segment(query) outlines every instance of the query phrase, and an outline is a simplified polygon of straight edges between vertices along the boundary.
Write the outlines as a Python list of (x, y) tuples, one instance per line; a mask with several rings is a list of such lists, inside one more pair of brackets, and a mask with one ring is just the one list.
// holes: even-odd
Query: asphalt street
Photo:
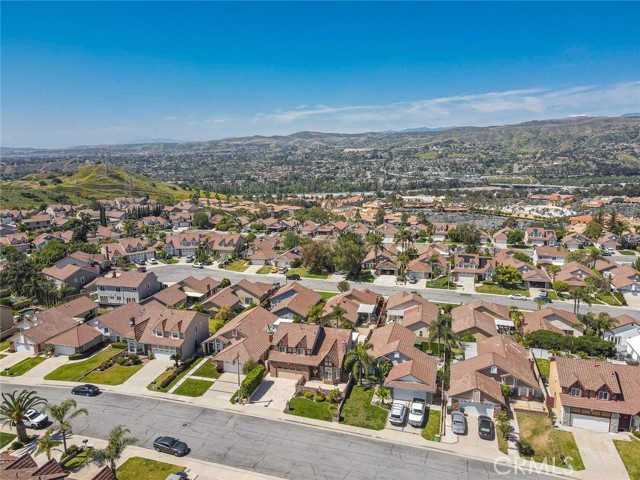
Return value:
[[(538, 306), (531, 300), (510, 300), (506, 296), (471, 293), (434, 289), (417, 288), (413, 284), (388, 286), (367, 283), (349, 282), (356, 288), (368, 288), (385, 296), (389, 296), (400, 291), (417, 291), (424, 297), (431, 301), (449, 303), (467, 303), (480, 299), (499, 304), (515, 306), (524, 310), (535, 310)], [(177, 282), (191, 275), (198, 279), (208, 276), (217, 280), (227, 278), (233, 283), (245, 279), (268, 283), (279, 281), (283, 286), (286, 280), (284, 275), (265, 275), (240, 273), (211, 267), (202, 269), (195, 269), (189, 264), (175, 264), (152, 267), (152, 270), (162, 282), (169, 283)], [(640, 319), (640, 312), (629, 308), (612, 307), (607, 305), (594, 305), (590, 307), (586, 305), (581, 305), (581, 313), (590, 310), (596, 313), (606, 312), (613, 316), (618, 316), (624, 314)], [(303, 278), (299, 283), (318, 291), (329, 291), (337, 292), (336, 281), (320, 279), (313, 279)], [(573, 312), (573, 301), (555, 301), (550, 306), (562, 310)]]
[[(153, 440), (160, 435), (175, 436), (186, 442), (192, 449), (190, 455), (198, 459), (295, 480), (361, 479), (366, 480), (412, 480), (439, 479), (443, 480), (517, 478), (543, 479), (553, 477), (536, 474), (513, 473), (499, 474), (491, 463), (440, 452), (393, 444), (369, 438), (285, 422), (264, 419), (209, 409), (175, 402), (107, 393), (92, 398), (76, 397), (79, 407), (86, 407), (90, 415), (82, 415), (73, 421), (74, 436), (71, 443), (80, 443), (83, 435), (99, 438), (106, 438), (110, 429), (119, 423), (128, 426), (141, 447), (152, 448)], [(69, 388), (37, 387), (37, 393), (55, 404), (71, 396)], [(178, 459), (168, 457), (167, 461), (179, 463)]]

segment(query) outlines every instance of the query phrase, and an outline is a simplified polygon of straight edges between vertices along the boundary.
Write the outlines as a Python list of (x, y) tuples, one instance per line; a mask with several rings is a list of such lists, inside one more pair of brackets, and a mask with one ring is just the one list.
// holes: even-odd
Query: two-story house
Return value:
[(578, 233), (571, 233), (563, 237), (560, 242), (562, 246), (571, 252), (579, 250), (584, 248), (592, 243), (587, 237)]
[(161, 283), (153, 272), (126, 271), (119, 276), (115, 276), (115, 271), (112, 276), (100, 278), (94, 282), (97, 292), (99, 304), (106, 307), (111, 307), (125, 304), (131, 302), (139, 302), (154, 294), (162, 289)]
[(640, 320), (637, 319), (627, 314), (625, 314), (615, 318), (615, 325), (611, 330), (604, 333), (603, 338), (614, 343), (618, 352), (627, 352), (627, 340), (640, 335)]
[(195, 232), (185, 232), (178, 234), (170, 235), (165, 238), (165, 250), (168, 256), (176, 257), (194, 256), (201, 244), (202, 238), (202, 234)]
[(244, 248), (245, 244), (245, 239), (243, 235), (239, 234), (221, 234), (213, 233), (210, 237), (205, 246), (206, 251), (208, 255), (216, 256), (221, 260), (238, 255)]
[(541, 247), (535, 247), (532, 258), (534, 265), (551, 265), (549, 264), (560, 266), (565, 264), (569, 251), (560, 250), (554, 246), (543, 246)]
[(552, 230), (548, 230), (544, 228), (540, 227), (528, 227), (525, 231), (524, 241), (526, 245), (535, 246), (553, 246), (557, 244), (557, 238), (556, 233)]
[(482, 300), (478, 300), (471, 303), (458, 306), (451, 311), (452, 321), (452, 328), (454, 332), (461, 337), (468, 333), (472, 334), (478, 341), (502, 333), (507, 333), (513, 331), (515, 327), (513, 320), (511, 320), (508, 306), (495, 304)]
[(63, 258), (54, 264), (55, 267), (62, 268), (68, 265), (75, 265), (81, 267), (98, 267), (101, 272), (107, 269), (109, 263), (105, 256), (101, 254), (86, 253), (81, 251), (76, 251)]
[(20, 232), (10, 234), (8, 235), (0, 236), (0, 251), (5, 247), (10, 246), (14, 247), (20, 251), (24, 253), (28, 253), (31, 248), (31, 244), (28, 237), (26, 233)]
[(458, 279), (468, 279), (489, 280), (493, 278), (495, 271), (493, 264), (492, 257), (489, 257), (476, 254), (456, 253), (454, 259), (454, 267), (453, 271)]
[(45, 213), (40, 213), (28, 218), (22, 219), (22, 223), (26, 228), (27, 230), (32, 231), (51, 227), (52, 221), (51, 217)]
[(636, 430), (640, 428), (640, 398), (637, 393), (640, 389), (640, 366), (614, 364), (606, 361), (557, 357), (550, 362), (549, 394), (553, 399), (553, 407), (559, 422), (563, 425), (576, 427), (599, 432), (613, 432)]
[(60, 288), (63, 283), (77, 291), (80, 291), (88, 284), (98, 277), (99, 271), (99, 267), (94, 267), (71, 265), (67, 265), (60, 268), (56, 267), (44, 268), (42, 272), (46, 278), (53, 280), (57, 287)]
[(318, 293), (296, 282), (292, 282), (283, 288), (277, 291), (270, 299), (270, 308), (271, 312), (281, 318), (287, 318), (292, 319), (296, 316), (306, 318), (311, 308), (315, 305), (321, 302), (322, 298)]
[(566, 282), (571, 290), (586, 286), (586, 279), (595, 275), (591, 269), (575, 261), (574, 261), (562, 266), (560, 271), (555, 276), (555, 280), (558, 281)]
[(67, 217), (71, 215), (75, 212), (73, 205), (54, 204), (50, 204), (44, 211), (49, 214), (52, 218), (63, 217)]

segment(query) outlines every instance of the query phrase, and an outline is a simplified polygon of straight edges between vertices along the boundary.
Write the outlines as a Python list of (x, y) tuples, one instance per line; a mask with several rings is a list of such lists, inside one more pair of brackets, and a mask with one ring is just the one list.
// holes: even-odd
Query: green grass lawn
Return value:
[(1, 342), (0, 343), (0, 351), (6, 350), (6, 349), (10, 347), (10, 341), (7, 339)]
[(8, 355), (5, 354), (0, 354), (0, 359), (4, 358)]
[(384, 428), (389, 411), (386, 409), (370, 404), (375, 390), (371, 387), (364, 387), (354, 386), (349, 397), (345, 403), (342, 412), (341, 422), (352, 426), (376, 430), (381, 430)]
[(429, 416), (425, 427), (422, 432), (422, 437), (427, 440), (434, 441), (435, 435), (439, 435), (440, 431), (441, 412), (436, 408), (429, 408)]
[(17, 435), (11, 433), (1, 432), (0, 433), (0, 448), (2, 448), (9, 444), (13, 442)]
[(508, 454), (508, 439), (504, 438), (502, 434), (496, 429), (496, 433), (495, 433), (498, 444), (498, 445), (500, 452), (506, 455)]
[[(164, 388), (154, 388), (154, 384), (147, 385), (147, 389), (153, 391), (157, 391), (166, 393), (182, 378), (192, 369), (196, 367), (199, 363), (199, 361), (195, 361), (191, 366), (179, 374), (169, 385)], [(161, 384), (162, 380), (166, 378), (172, 374), (174, 368), (170, 368), (157, 377), (155, 381), (157, 385)]]
[(159, 259), (158, 261), (165, 264), (175, 264), (179, 263), (179, 260), (174, 258), (169, 258), (165, 259)]
[(301, 267), (299, 268), (293, 268), (288, 271), (287, 275), (297, 274), (304, 278), (304, 277), (308, 278), (319, 279), (324, 279), (328, 278), (328, 274), (322, 274), (310, 273), (306, 267)]
[(36, 356), (32, 357), (29, 357), (25, 359), (10, 367), (9, 372), (3, 370), (0, 375), (5, 376), (19, 376), (23, 374), (46, 360), (45, 356)]
[(188, 378), (172, 393), (177, 395), (181, 395), (193, 397), (197, 397), (201, 396), (212, 386), (214, 382), (203, 380), (194, 379)]
[(622, 255), (635, 256), (636, 254), (637, 253), (631, 250), (619, 250), (618, 253)]
[(323, 302), (334, 296), (338, 295), (338, 293), (332, 292), (315, 291), (322, 297)]
[(297, 416), (327, 421), (331, 422), (332, 420), (333, 413), (338, 407), (327, 401), (322, 402), (318, 402), (302, 397), (295, 397), (290, 400), (290, 410), (285, 412), (285, 413)]
[(537, 358), (535, 360), (541, 374), (545, 376), (548, 380), (550, 373), (550, 360)]
[(366, 270), (358, 273), (358, 275), (354, 278), (348, 281), (350, 281), (364, 283), (373, 283), (375, 279), (374, 275), (373, 274), (370, 270)]
[(504, 295), (517, 294), (521, 294), (526, 297), (530, 296), (528, 290), (518, 289), (514, 289), (504, 288), (497, 285), (479, 285), (475, 287), (476, 293), (482, 293)]
[(221, 320), (216, 320), (212, 318), (209, 318), (208, 322), (209, 332), (211, 335), (217, 332), (224, 324), (225, 323)]
[(219, 378), (221, 374), (216, 370), (216, 365), (209, 360), (205, 360), (199, 368), (195, 371), (193, 375), (203, 377), (215, 379)]
[(88, 383), (107, 385), (119, 385), (123, 383), (143, 367), (143, 365), (127, 366), (122, 366), (117, 364), (101, 372), (97, 371), (92, 372), (82, 379)]
[(615, 296), (608, 292), (599, 292), (597, 293), (596, 294), (596, 298), (605, 303), (609, 305), (617, 306), (621, 305), (619, 301), (617, 300)]
[[(424, 352), (431, 352), (434, 354), (432, 355), (437, 355), (438, 350), (438, 346), (437, 342), (422, 342), (420, 345), (420, 349)], [(441, 343), (440, 348), (441, 355), (444, 351), (444, 347)]]
[(184, 470), (186, 468), (176, 465), (138, 457), (133, 457), (129, 459), (117, 469), (117, 478), (120, 480), (165, 480), (169, 474)]
[(264, 266), (259, 269), (258, 269), (256, 273), (259, 274), (268, 274), (272, 273), (272, 267), (270, 266)]
[(428, 288), (447, 289), (447, 283), (448, 283), (450, 289), (455, 290), (456, 286), (454, 282), (447, 282), (447, 278), (448, 277), (442, 277), (432, 281), (427, 279), (426, 283), (426, 287)]
[(87, 452), (84, 451), (72, 459), (61, 468), (67, 473), (75, 473), (86, 465)]
[(559, 300), (559, 298), (556, 292), (551, 290), (548, 290), (547, 292), (547, 296), (553, 300)]
[(613, 440), (615, 446), (623, 462), (631, 480), (640, 480), (640, 442), (631, 438), (631, 441), (617, 440)]
[(572, 433), (567, 431), (555, 430), (546, 416), (518, 413), (517, 416), (520, 432), (520, 437), (529, 441), (534, 449), (534, 453), (533, 460), (540, 462), (546, 458), (548, 463), (555, 462), (556, 465), (563, 466), (561, 456), (572, 458), (571, 464), (574, 470), (584, 470), (584, 465), (579, 451)]
[(105, 361), (123, 350), (111, 347), (110, 347), (99, 352), (89, 359), (64, 365), (58, 368), (46, 376), (44, 380), (77, 381), (85, 374), (98, 366)]
[(234, 260), (234, 261), (228, 264), (225, 268), (227, 270), (238, 272), (243, 272), (247, 269), (249, 265), (248, 264), (245, 260)]

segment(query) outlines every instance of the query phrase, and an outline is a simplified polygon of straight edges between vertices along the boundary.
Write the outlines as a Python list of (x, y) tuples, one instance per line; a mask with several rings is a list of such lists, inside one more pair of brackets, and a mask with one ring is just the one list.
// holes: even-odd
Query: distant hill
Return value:
[(82, 166), (72, 173), (43, 172), (30, 174), (19, 180), (4, 183), (0, 184), (0, 203), (3, 208), (34, 208), (44, 203), (70, 203), (77, 204), (103, 198), (110, 199), (120, 196), (140, 197), (145, 196), (159, 200), (168, 205), (189, 198), (190, 192), (179, 186), (152, 179), (145, 175), (131, 174), (120, 168), (103, 164)]

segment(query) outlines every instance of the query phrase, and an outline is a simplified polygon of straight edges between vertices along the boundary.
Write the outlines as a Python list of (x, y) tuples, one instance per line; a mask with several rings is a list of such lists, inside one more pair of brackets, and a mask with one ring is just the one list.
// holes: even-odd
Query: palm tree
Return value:
[(89, 450), (87, 457), (87, 461), (95, 461), (99, 463), (108, 463), (111, 470), (116, 476), (116, 462), (119, 461), (127, 447), (136, 443), (137, 439), (133, 437), (127, 436), (131, 431), (123, 425), (118, 425), (112, 429), (108, 437), (108, 442), (106, 447), (102, 449), (97, 449)]
[(357, 378), (360, 386), (362, 386), (362, 381), (365, 371), (374, 364), (374, 360), (368, 352), (373, 346), (369, 343), (366, 342), (362, 343), (358, 343), (355, 348), (348, 352), (345, 361), (345, 370), (351, 369), (353, 376)]
[(312, 306), (309, 310), (307, 314), (307, 319), (309, 324), (315, 324), (319, 323), (323, 316), (324, 311), (322, 304), (317, 304)]
[(37, 392), (33, 391), (22, 390), (21, 392), (15, 391), (12, 393), (2, 393), (2, 404), (0, 404), (0, 421), (4, 421), (4, 424), (15, 424), (19, 442), (26, 443), (29, 439), (23, 419), (29, 409), (33, 409), (39, 406), (46, 406), (47, 402), (44, 398), (37, 396)]
[(380, 403), (384, 406), (384, 401), (390, 396), (390, 392), (387, 388), (383, 387), (379, 387), (376, 393), (376, 396), (380, 399)]
[(408, 250), (409, 246), (413, 241), (413, 236), (411, 231), (401, 228), (394, 236), (394, 242), (395, 246), (400, 245), (404, 253)]
[(409, 257), (407, 253), (403, 252), (398, 255), (398, 261), (400, 264), (400, 273), (401, 278), (405, 278), (406, 269), (408, 265), (409, 261)]
[(65, 452), (67, 451), (66, 435), (72, 431), (71, 421), (81, 414), (88, 415), (88, 412), (86, 408), (77, 408), (76, 400), (68, 399), (62, 402), (58, 405), (49, 405), (47, 409), (57, 424), (56, 426), (62, 434), (63, 447)]
[(345, 316), (346, 311), (340, 304), (336, 304), (332, 306), (331, 319), (335, 320), (335, 324), (336, 328), (339, 328), (340, 324), (345, 321), (346, 321), (346, 317)]
[(428, 259), (428, 263), (431, 269), (430, 277), (432, 281), (434, 277), (434, 266), (435, 264), (439, 264), (439, 260), (440, 256), (436, 253), (432, 253)]
[(582, 302), (587, 303), (590, 307), (592, 303), (590, 295), (587, 289), (583, 287), (579, 287), (569, 292), (569, 298), (574, 301), (574, 314), (579, 315), (580, 303)]
[(52, 450), (60, 450), (57, 448), (62, 442), (55, 439), (52, 435), (52, 429), (48, 429), (44, 434), (44, 435), (37, 440), (37, 446), (36, 455), (45, 453), (47, 460), (51, 460)]
[(382, 388), (385, 380), (393, 366), (392, 362), (386, 358), (385, 358), (378, 363), (377, 362), (376, 369), (376, 374), (378, 378), (379, 383)]
[(179, 364), (180, 359), (181, 361), (181, 356), (177, 353), (175, 353), (170, 356), (170, 360), (171, 360), (175, 362), (175, 367), (178, 368)]
[(609, 331), (617, 325), (617, 319), (613, 318), (605, 312), (600, 312), (597, 316), (591, 312), (586, 313), (588, 314), (579, 315), (580, 322), (584, 325), (587, 330), (597, 337), (602, 337), (605, 332)]
[(450, 314), (438, 313), (438, 317), (428, 326), (429, 334), (428, 338), (430, 342), (437, 340), (438, 348), (438, 357), (440, 357), (440, 348), (441, 342), (445, 337), (449, 337), (449, 331), (453, 334), (450, 327), (451, 323), (451, 318)]
[(603, 258), (602, 253), (600, 250), (594, 247), (590, 247), (588, 251), (588, 255), (587, 258), (588, 264), (590, 267), (594, 267), (596, 262), (601, 259)]
[(377, 263), (378, 252), (384, 249), (384, 236), (378, 233), (372, 232), (367, 234), (366, 239), (367, 244), (374, 250), (374, 263)]

